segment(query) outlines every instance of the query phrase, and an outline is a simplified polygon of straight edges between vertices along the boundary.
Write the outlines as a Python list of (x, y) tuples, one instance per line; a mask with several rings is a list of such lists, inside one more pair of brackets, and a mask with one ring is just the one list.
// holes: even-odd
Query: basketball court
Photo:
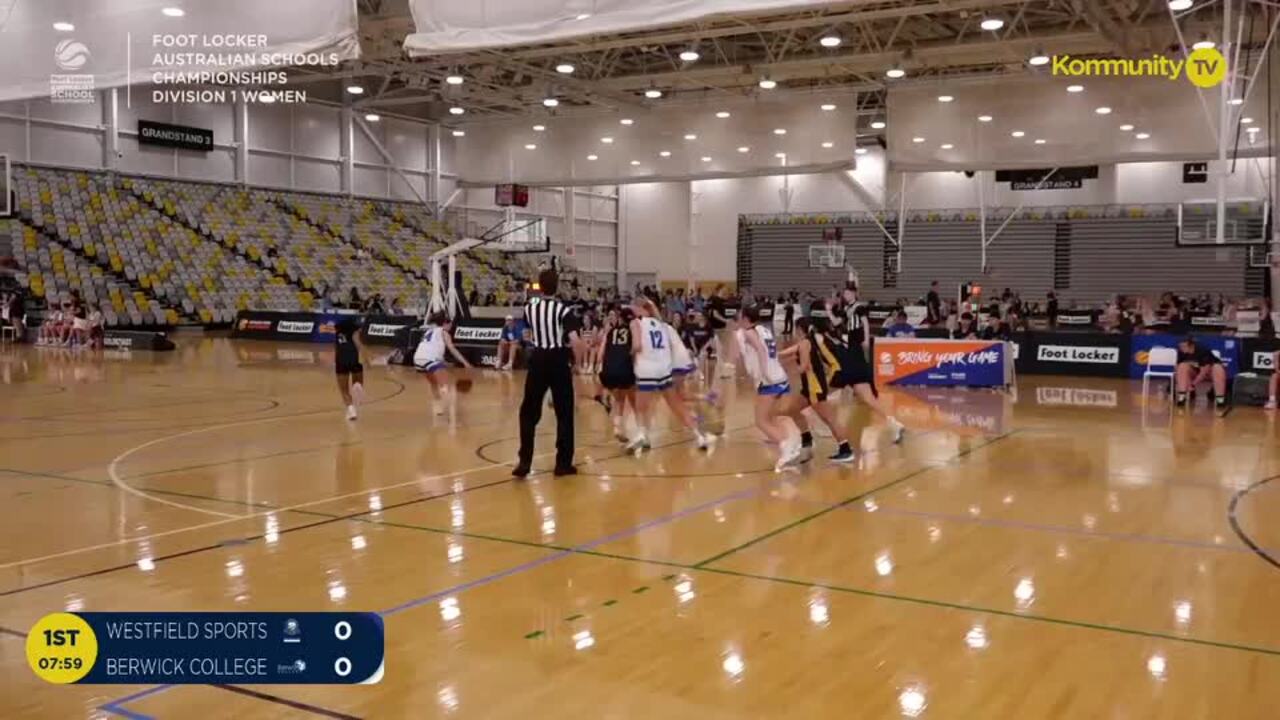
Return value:
[[(521, 376), (488, 371), (446, 416), (433, 418), (423, 381), (404, 368), (376, 368), (360, 421), (347, 424), (333, 399), (329, 352), (255, 341), (192, 338), (175, 352), (97, 363), (42, 349), (5, 349), (3, 555), (0, 606), (4, 717), (807, 717), (1265, 718), (1280, 701), (1271, 678), (1280, 670), (1280, 630), (1274, 620), (1278, 505), (1268, 481), (1280, 473), (1273, 416), (1245, 407), (1221, 419), (1205, 407), (1170, 414), (1166, 399), (1144, 404), (1135, 383), (1106, 379), (1022, 378), (1015, 393), (931, 389), (926, 397), (891, 388), (885, 394), (912, 431), (898, 447), (847, 398), (841, 412), (858, 428), (861, 460), (846, 468), (815, 461), (797, 472), (773, 473), (772, 456), (755, 436), (746, 385), (728, 395), (725, 436), (711, 455), (698, 453), (683, 430), (666, 430), (643, 459), (621, 453), (602, 410), (579, 402), (579, 477), (509, 478)], [(370, 610), (385, 617), (388, 651), (382, 683), (355, 687), (53, 687), (27, 671), (22, 637), (39, 616), (55, 610)]]

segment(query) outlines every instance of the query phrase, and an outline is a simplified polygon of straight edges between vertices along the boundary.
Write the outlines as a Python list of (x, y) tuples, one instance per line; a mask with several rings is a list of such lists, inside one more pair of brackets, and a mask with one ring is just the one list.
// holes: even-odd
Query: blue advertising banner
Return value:
[[(1176, 348), (1178, 342), (1186, 336), (1168, 334), (1132, 335), (1130, 353), (1130, 378), (1141, 378), (1146, 369), (1150, 349), (1157, 347)], [(1197, 345), (1210, 349), (1223, 363), (1229, 378), (1235, 376), (1240, 369), (1240, 354), (1242, 339), (1233, 336), (1211, 335), (1194, 335)]]
[(919, 385), (942, 386), (997, 387), (1008, 385), (1011, 379), (1012, 357), (1011, 344), (1000, 341), (924, 339), (918, 338), (876, 338), (872, 350), (876, 382), (882, 385)]
[(51, 683), (116, 684), (371, 684), (381, 680), (384, 657), (384, 625), (378, 614), (347, 612), (261, 613), (227, 612), (189, 613), (151, 613), (59, 612), (44, 616), (29, 632), (26, 643), (28, 663), (37, 676)]

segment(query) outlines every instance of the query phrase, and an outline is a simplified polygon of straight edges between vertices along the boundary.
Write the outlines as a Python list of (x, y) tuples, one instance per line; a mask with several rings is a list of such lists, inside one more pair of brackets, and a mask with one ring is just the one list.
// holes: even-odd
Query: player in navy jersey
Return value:
[(612, 418), (615, 436), (620, 441), (627, 441), (625, 414), (629, 406), (634, 417), (636, 412), (635, 385), (636, 381), (633, 364), (631, 330), (632, 315), (629, 309), (611, 309), (606, 318), (603, 341), (599, 345), (595, 361), (600, 370), (598, 377), (601, 387), (608, 392), (612, 400), (608, 407)]
[(346, 416), (348, 420), (354, 420), (358, 417), (356, 402), (363, 399), (363, 363), (365, 356), (364, 348), (358, 336), (358, 324), (354, 316), (344, 316), (337, 322), (335, 336), (335, 366), (338, 388), (347, 410)]

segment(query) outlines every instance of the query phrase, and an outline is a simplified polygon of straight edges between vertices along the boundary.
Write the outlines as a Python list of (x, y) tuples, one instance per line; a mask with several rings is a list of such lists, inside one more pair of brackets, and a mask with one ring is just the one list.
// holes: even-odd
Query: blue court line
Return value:
[[(677, 512), (660, 517), (621, 531), (504, 570), (421, 597), (413, 599), (378, 613), (385, 617), (438, 600), (444, 597), (500, 580), (583, 551), (588, 550), (697, 513), (720, 504), (748, 498), (760, 494), (765, 488), (756, 487), (743, 489)], [(161, 685), (142, 692), (113, 701), (98, 708), (132, 719), (155, 720), (148, 716), (133, 714), (121, 706), (125, 703), (167, 690), (178, 686), (172, 685)], [(784, 476), (767, 487), (773, 488), (781, 485), (791, 479)], [(941, 431), (932, 430), (913, 434), (915, 438), (921, 437)], [(864, 455), (878, 452), (881, 448), (877, 447), (859, 454)]]
[(175, 687), (172, 685), (162, 685), (140, 691), (118, 699), (99, 707), (100, 709), (130, 720), (155, 720), (150, 716), (133, 712), (123, 707), (123, 705), (163, 691)]
[(511, 576), (589, 549), (625, 538), (651, 528), (684, 518), (720, 504), (747, 498), (760, 492), (760, 488), (747, 488), (635, 526), (631, 528), (557, 552), (485, 577), (419, 598), (411, 600), (379, 613), (384, 617), (425, 604), (449, 595), (487, 584), (506, 577)]

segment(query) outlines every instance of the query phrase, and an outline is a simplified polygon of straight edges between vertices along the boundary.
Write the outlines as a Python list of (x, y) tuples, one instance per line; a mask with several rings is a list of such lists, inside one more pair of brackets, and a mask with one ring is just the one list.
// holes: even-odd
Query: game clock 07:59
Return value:
[(61, 612), (47, 615), (34, 625), (26, 638), (26, 652), (29, 665), (35, 674), (46, 681), (57, 684), (73, 683), (83, 678), (92, 668), (97, 657), (98, 645), (95, 633), (86, 621), (75, 614)]

